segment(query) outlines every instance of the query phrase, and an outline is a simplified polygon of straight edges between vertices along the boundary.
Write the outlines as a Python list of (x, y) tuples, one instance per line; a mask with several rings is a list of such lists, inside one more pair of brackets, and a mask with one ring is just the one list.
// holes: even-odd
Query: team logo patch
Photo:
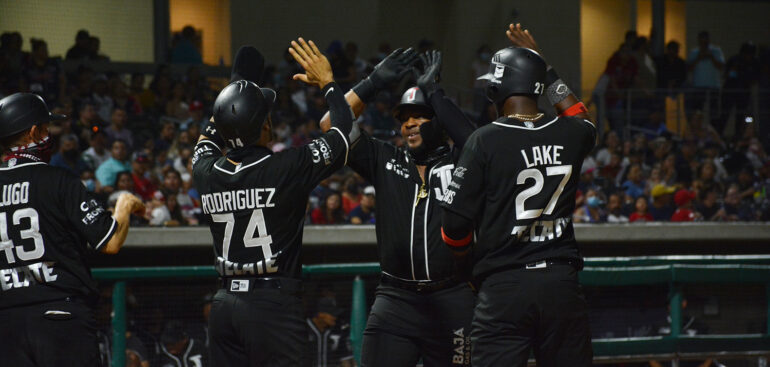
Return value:
[(231, 280), (230, 289), (231, 292), (248, 292), (249, 284), (249, 280)]

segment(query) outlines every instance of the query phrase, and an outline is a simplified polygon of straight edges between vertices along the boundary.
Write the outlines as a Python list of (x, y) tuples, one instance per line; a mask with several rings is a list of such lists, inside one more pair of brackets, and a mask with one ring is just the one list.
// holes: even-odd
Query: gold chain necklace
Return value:
[(524, 121), (535, 121), (543, 117), (545, 113), (529, 114), (525, 114), (513, 113), (515, 114), (511, 114), (507, 115), (508, 118), (512, 118)]

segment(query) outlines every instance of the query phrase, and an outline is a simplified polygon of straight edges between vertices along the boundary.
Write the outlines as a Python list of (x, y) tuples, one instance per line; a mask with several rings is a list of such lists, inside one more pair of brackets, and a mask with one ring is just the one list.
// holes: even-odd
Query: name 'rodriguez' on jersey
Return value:
[(270, 208), (275, 206), (273, 199), (276, 192), (276, 188), (249, 188), (251, 189), (224, 191), (201, 195), (202, 210), (204, 214), (210, 214), (243, 210), (250, 209), (255, 209)]

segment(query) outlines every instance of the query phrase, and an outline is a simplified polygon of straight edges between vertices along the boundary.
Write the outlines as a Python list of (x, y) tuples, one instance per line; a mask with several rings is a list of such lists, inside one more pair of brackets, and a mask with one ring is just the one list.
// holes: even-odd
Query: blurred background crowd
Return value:
[[(769, 86), (770, 66), (767, 49), (747, 41), (736, 55), (724, 55), (718, 46), (710, 43), (708, 31), (699, 33), (699, 45), (687, 53), (687, 60), (678, 57), (680, 44), (670, 42), (663, 57), (651, 57), (648, 38), (629, 31), (623, 43), (607, 62), (606, 69), (587, 101), (591, 104), (602, 132), (597, 148), (584, 162), (574, 220), (583, 223), (659, 221), (765, 221), (770, 219), (770, 201), (766, 198), (770, 179), (770, 162), (754, 116), (752, 88)], [(188, 65), (184, 74), (174, 74), (170, 65), (158, 65), (153, 75), (95, 71), (94, 64), (109, 65), (109, 57), (100, 53), (100, 39), (86, 30), (77, 31), (74, 45), (62, 56), (49, 55), (46, 40), (31, 38), (29, 52), (22, 51), (25, 38), (17, 32), (4, 32), (0, 40), (0, 97), (19, 91), (39, 93), (56, 112), (70, 117), (50, 128), (58, 149), (50, 162), (80, 176), (85, 187), (110, 207), (122, 190), (137, 194), (148, 204), (146, 214), (132, 218), (136, 225), (181, 226), (202, 224), (199, 196), (191, 182), (191, 152), (217, 94), (228, 80), (203, 76), (201, 55), (194, 27), (188, 26), (175, 36), (168, 56), (172, 63)], [(290, 77), (301, 70), (286, 51), (282, 60), (268, 60), (262, 85), (277, 90), (278, 99), (271, 115), (276, 138), (272, 145), (274, 152), (303, 144), (320, 135), (318, 122), (326, 111), (325, 102), (317, 88), (308, 88)], [(317, 187), (308, 204), (306, 224), (374, 224), (375, 193), (374, 188), (346, 167)], [(334, 41), (325, 50), (339, 85), (349, 89), (392, 50), (384, 41), (375, 55), (361, 56), (355, 43)], [(398, 126), (391, 112), (401, 93), (412, 82), (408, 78), (393, 90), (380, 92), (358, 121), (373, 136), (402, 145)], [(486, 103), (476, 76), (485, 73), (492, 50), (482, 45), (469, 69), (469, 86), (457, 95), (464, 110), (479, 126), (496, 118), (494, 108)], [(672, 102), (683, 117), (673, 126), (666, 116)], [(413, 46), (423, 52), (435, 46), (427, 39)], [(65, 71), (63, 62), (78, 64)]]

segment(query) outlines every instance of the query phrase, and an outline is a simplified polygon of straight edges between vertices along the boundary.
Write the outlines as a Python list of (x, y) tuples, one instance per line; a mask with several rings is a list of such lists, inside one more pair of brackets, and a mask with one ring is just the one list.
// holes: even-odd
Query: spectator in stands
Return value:
[(676, 164), (676, 158), (674, 154), (669, 154), (662, 160), (661, 169), (661, 179), (663, 184), (670, 186), (672, 186), (679, 182), (681, 182), (678, 177), (680, 173)]
[(122, 107), (116, 106), (112, 111), (110, 120), (111, 122), (110, 126), (106, 127), (104, 131), (108, 138), (108, 142), (111, 143), (117, 140), (121, 140), (125, 142), (129, 151), (133, 151), (134, 147), (134, 141), (133, 134), (126, 126), (128, 118), (126, 110)]
[(113, 99), (116, 108), (119, 107), (126, 111), (129, 116), (141, 116), (143, 113), (142, 107), (136, 98), (129, 93), (126, 84), (122, 80), (118, 79), (112, 85), (111, 95)]
[(622, 202), (621, 197), (618, 193), (613, 193), (608, 197), (607, 210), (607, 223), (628, 223), (629, 219), (622, 211)]
[(345, 215), (349, 215), (352, 210), (360, 204), (361, 197), (357, 180), (355, 175), (350, 175), (344, 179), (343, 185), (342, 198), (342, 205)]
[(722, 220), (727, 221), (752, 221), (756, 220), (756, 216), (751, 205), (742, 205), (739, 188), (738, 184), (734, 184), (729, 186), (724, 199), (723, 213)]
[(80, 149), (86, 149), (89, 145), (92, 134), (96, 131), (102, 128), (102, 121), (97, 113), (96, 104), (90, 100), (85, 100), (80, 104), (79, 115), (79, 120), (74, 124), (73, 129), (78, 136), (80, 144)]
[(597, 223), (606, 220), (606, 215), (601, 207), (604, 203), (597, 191), (593, 189), (589, 189), (584, 196), (585, 196), (585, 204), (578, 207), (574, 213), (573, 217), (574, 223)]
[(321, 206), (313, 211), (311, 215), (313, 225), (314, 224), (344, 224), (346, 221), (344, 212), (342, 208), (341, 195), (336, 191), (330, 191), (323, 200)]
[(197, 47), (197, 33), (194, 27), (187, 25), (183, 29), (172, 50), (171, 55), (171, 62), (178, 64), (202, 64), (202, 57), (200, 52)]
[[(185, 225), (190, 224), (197, 224), (197, 221), (195, 217), (195, 204), (191, 197), (186, 193), (182, 191), (182, 182), (180, 173), (174, 169), (170, 169), (165, 172), (163, 183), (160, 191), (155, 193), (156, 196), (166, 197), (167, 196), (173, 194), (174, 198), (173, 203), (173, 207), (178, 207), (181, 214), (184, 219)], [(166, 204), (169, 208), (169, 212), (174, 213), (172, 206), (171, 201), (166, 198)]]
[[(204, 114), (203, 102), (195, 100), (190, 103), (189, 107), (189, 111), (188, 118), (182, 122), (180, 126), (180, 130), (188, 130), (190, 126), (194, 125), (198, 127), (204, 126), (208, 120)], [(190, 134), (193, 136), (197, 136), (199, 135), (194, 135)]]
[(132, 165), (132, 178), (134, 182), (134, 188), (136, 193), (145, 201), (151, 200), (156, 189), (155, 184), (147, 177), (151, 167), (152, 160), (144, 152), (140, 152), (135, 155)]
[(180, 122), (187, 120), (190, 117), (189, 112), (189, 106), (186, 99), (184, 85), (182, 82), (177, 82), (173, 84), (171, 98), (166, 104), (165, 109), (165, 115), (174, 119)]
[(88, 46), (88, 56), (89, 60), (94, 61), (109, 62), (109, 57), (106, 56), (100, 53), (100, 39), (94, 36), (90, 36)]
[(94, 103), (97, 113), (102, 121), (109, 122), (114, 105), (114, 101), (110, 95), (110, 91), (108, 87), (108, 81), (107, 76), (103, 74), (99, 74), (93, 80), (91, 99)]
[(635, 164), (630, 166), (627, 177), (627, 180), (623, 183), (622, 187), (625, 189), (625, 193), (635, 199), (645, 193), (645, 184), (643, 175), (641, 167), (639, 164)]
[[(721, 71), (726, 63), (721, 48), (710, 43), (710, 34), (706, 31), (701, 31), (698, 35), (698, 47), (691, 50), (688, 56), (687, 61), (689, 69), (692, 73), (692, 84), (698, 91), (690, 93), (685, 100), (686, 107), (690, 116), (697, 110), (716, 112), (716, 102), (721, 84)], [(716, 131), (721, 133), (721, 128)]]
[(671, 40), (667, 43), (664, 55), (658, 59), (657, 66), (657, 88), (666, 89), (669, 96), (673, 96), (673, 93), (680, 88), (687, 79), (687, 66), (684, 60), (679, 56), (680, 44), (676, 41)]
[(641, 196), (636, 199), (635, 204), (635, 210), (629, 217), (629, 222), (650, 222), (655, 220), (648, 211), (648, 200), (645, 196)]
[(340, 320), (343, 311), (336, 306), (336, 302), (333, 298), (323, 297), (318, 300), (315, 312), (307, 320), (309, 331), (309, 340), (307, 344), (309, 348), (305, 355), (306, 360), (303, 366), (315, 367), (332, 366), (355, 367), (350, 339), (350, 328), (348, 324), (341, 325)]
[(103, 163), (110, 159), (111, 153), (105, 148), (108, 146), (106, 133), (102, 130), (98, 130), (91, 135), (90, 143), (90, 147), (83, 152), (82, 157), (83, 161), (87, 164), (90, 169), (95, 171)]
[(636, 38), (635, 31), (633, 35), (627, 34), (626, 42), (622, 44), (619, 48), (608, 61), (604, 72), (608, 77), (608, 83), (606, 91), (606, 104), (608, 111), (607, 117), (610, 122), (611, 129), (620, 132), (622, 128), (625, 118), (624, 110), (626, 105), (627, 99), (626, 90), (631, 87), (638, 73), (639, 66), (632, 54), (632, 46)]
[(89, 193), (93, 193), (101, 191), (101, 188), (98, 182), (95, 178), (95, 175), (93, 170), (89, 168), (82, 172), (80, 177), (82, 182), (86, 189)]
[(77, 32), (76, 37), (75, 44), (67, 51), (66, 56), (66, 60), (81, 60), (89, 57), (90, 53), (91, 44), (90, 33), (86, 30), (82, 29)]
[(7, 32), (2, 34), (0, 49), (0, 58), (4, 65), (5, 73), (3, 73), (3, 84), (1, 87), (8, 94), (14, 93), (20, 91), (21, 76), (24, 65), (24, 61), (28, 58), (27, 54), (22, 50), (23, 38), (19, 32)]
[(87, 165), (80, 157), (78, 146), (77, 137), (72, 134), (62, 136), (59, 140), (60, 143), (59, 152), (53, 155), (50, 161), (51, 166), (63, 168), (75, 175), (79, 177), (81, 176), (82, 172), (88, 169)]
[(177, 201), (177, 194), (172, 191), (161, 189), (154, 194), (153, 200), (149, 203), (148, 208), (150, 215), (148, 219), (151, 226), (164, 226), (168, 227), (185, 226), (188, 224)]
[(718, 203), (719, 194), (715, 191), (711, 190), (701, 194), (702, 198), (695, 206), (695, 210), (700, 213), (705, 221), (716, 221), (721, 220), (722, 215), (724, 212), (721, 207)]
[(717, 180), (715, 176), (716, 172), (716, 168), (714, 162), (707, 160), (702, 163), (700, 168), (698, 178), (698, 182), (699, 190), (705, 192), (715, 190), (718, 192), (725, 192), (724, 186)]
[(175, 126), (173, 122), (167, 120), (162, 122), (160, 131), (159, 136), (155, 141), (154, 148), (154, 153), (156, 154), (162, 151), (168, 151), (174, 141), (176, 132)]
[(375, 188), (372, 186), (367, 186), (364, 190), (360, 201), (360, 205), (353, 209), (349, 214), (351, 224), (375, 224), (375, 206), (376, 202), (375, 195)]
[(111, 151), (111, 158), (99, 166), (95, 173), (103, 191), (108, 194), (113, 191), (117, 175), (119, 172), (131, 170), (131, 166), (128, 161), (128, 152), (126, 143), (121, 140), (117, 140), (112, 144)]
[(208, 352), (202, 342), (191, 338), (188, 334), (185, 326), (183, 322), (179, 320), (172, 320), (166, 323), (160, 338), (158, 357), (158, 364), (163, 367), (204, 367), (208, 366)]
[(675, 191), (674, 187), (663, 185), (657, 185), (651, 190), (652, 204), (649, 211), (654, 221), (669, 221), (675, 210), (671, 202), (672, 200), (672, 195)]
[(602, 148), (597, 151), (596, 155), (596, 159), (597, 163), (601, 168), (610, 164), (611, 158), (613, 153), (618, 154), (622, 153), (622, 149), (619, 137), (615, 131), (611, 131), (604, 135), (604, 143)]
[(693, 205), (692, 201), (696, 198), (696, 194), (690, 190), (684, 189), (679, 189), (674, 196), (674, 201), (677, 206), (677, 209), (671, 217), (671, 222), (689, 222), (702, 219), (701, 214), (693, 210)]
[(721, 107), (722, 115), (716, 125), (717, 132), (723, 133), (729, 117), (734, 106), (736, 111), (736, 136), (740, 136), (741, 131), (745, 125), (746, 118), (752, 115), (750, 112), (749, 103), (751, 100), (751, 89), (759, 82), (760, 72), (760, 65), (757, 56), (757, 47), (751, 42), (742, 44), (739, 54), (732, 57), (727, 61), (725, 69), (725, 80), (722, 93), (722, 102)]
[(26, 60), (23, 72), (22, 81), (24, 85), (22, 89), (39, 95), (43, 97), (49, 106), (56, 104), (66, 87), (66, 78), (59, 61), (54, 59), (49, 58), (47, 45), (45, 41), (33, 38), (31, 41), (31, 47), (32, 51), (28, 60)]

